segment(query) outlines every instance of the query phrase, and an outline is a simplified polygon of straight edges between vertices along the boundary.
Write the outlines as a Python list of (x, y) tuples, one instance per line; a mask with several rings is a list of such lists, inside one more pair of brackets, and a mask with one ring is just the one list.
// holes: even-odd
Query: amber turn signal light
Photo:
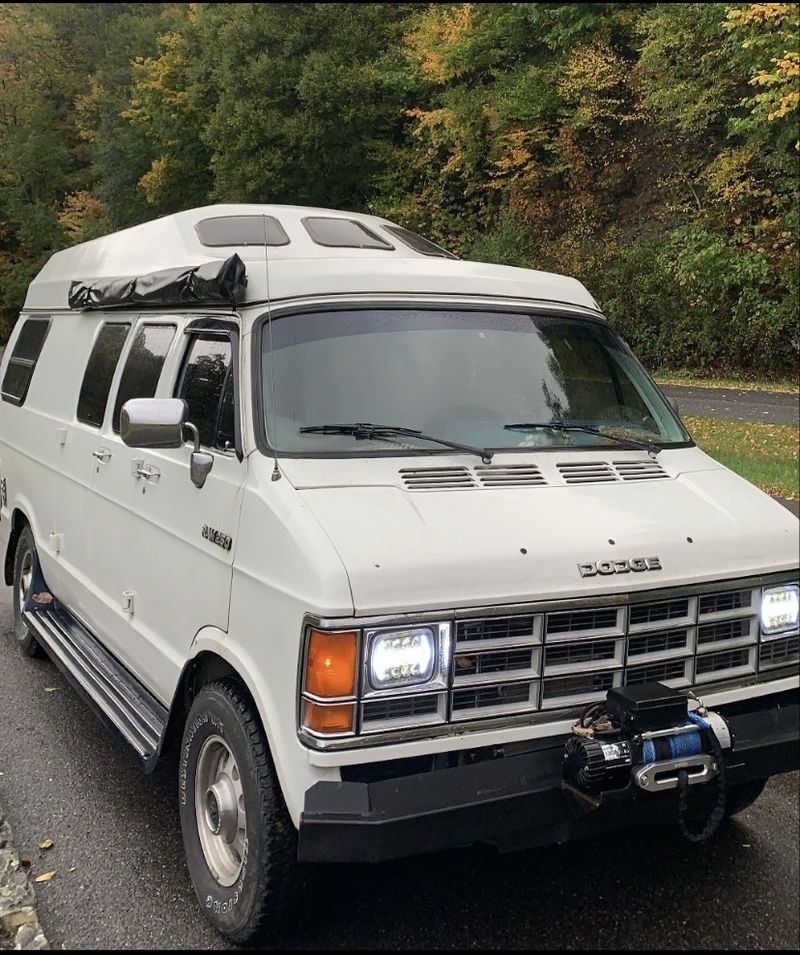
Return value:
[(308, 693), (325, 698), (351, 696), (355, 695), (357, 655), (357, 636), (356, 632), (330, 633), (311, 629), (307, 657), (305, 688)]
[(351, 732), (353, 728), (355, 708), (355, 704), (345, 704), (323, 705), (306, 701), (304, 707), (304, 724), (307, 729), (324, 734)]

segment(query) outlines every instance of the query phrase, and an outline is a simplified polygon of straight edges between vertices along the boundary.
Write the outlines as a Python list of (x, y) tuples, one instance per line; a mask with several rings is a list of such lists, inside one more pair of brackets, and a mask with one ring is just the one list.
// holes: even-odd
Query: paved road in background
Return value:
[(661, 385), (661, 390), (670, 398), (674, 399), (678, 404), (681, 415), (692, 415), (775, 424), (798, 424), (800, 420), (800, 394), (742, 390), (730, 388), (715, 388)]
[[(622, 832), (568, 845), (502, 856), (479, 848), (379, 865), (320, 867), (284, 930), (271, 941), (275, 948), (483, 949), (797, 949), (800, 945), (798, 847), (798, 773), (774, 778), (761, 799), (704, 846), (690, 846), (674, 832), (649, 830)], [(54, 948), (229, 948), (204, 921), (194, 897), (184, 863), (172, 772), (163, 768), (150, 778), (140, 774), (50, 663), (23, 658), (14, 644), (7, 590), (3, 588), (0, 607), (0, 799), (11, 820), (19, 853), (32, 860), (34, 874), (55, 869), (55, 879), (37, 887), (40, 919)], [(36, 846), (44, 837), (54, 839), (55, 847), (42, 855)]]

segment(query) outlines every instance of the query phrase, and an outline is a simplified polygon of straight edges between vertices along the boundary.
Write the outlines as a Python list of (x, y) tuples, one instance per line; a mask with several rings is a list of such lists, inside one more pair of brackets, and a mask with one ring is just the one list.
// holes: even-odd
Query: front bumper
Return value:
[[(607, 830), (631, 825), (662, 823), (676, 817), (675, 794), (646, 795), (633, 787), (605, 795), (599, 808), (589, 811), (562, 785), (563, 737), (549, 739), (542, 748), (512, 756), (500, 756), (465, 765), (370, 782), (317, 783), (307, 793), (299, 831), (298, 856), (301, 861), (372, 862), (481, 843), (507, 850), (566, 841)], [(728, 786), (800, 768), (800, 691), (794, 690), (718, 708), (726, 717), (733, 731), (734, 747), (727, 755)]]

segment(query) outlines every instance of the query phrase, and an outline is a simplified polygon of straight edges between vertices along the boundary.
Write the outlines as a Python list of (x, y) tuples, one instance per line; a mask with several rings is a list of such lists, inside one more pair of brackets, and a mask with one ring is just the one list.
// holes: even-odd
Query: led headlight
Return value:
[(436, 630), (432, 627), (417, 627), (409, 629), (378, 632), (374, 634), (370, 643), (368, 665), (369, 681), (373, 689), (379, 690), (428, 683), (434, 674), (438, 652)]
[(772, 635), (797, 629), (800, 622), (800, 589), (797, 585), (792, 584), (765, 589), (763, 593), (761, 608), (761, 619), (762, 633), (766, 635)]

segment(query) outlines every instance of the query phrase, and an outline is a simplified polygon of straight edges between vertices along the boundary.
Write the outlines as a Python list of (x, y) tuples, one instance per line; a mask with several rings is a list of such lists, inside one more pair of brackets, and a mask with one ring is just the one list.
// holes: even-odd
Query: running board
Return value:
[(100, 643), (63, 605), (52, 599), (47, 608), (31, 609), (30, 593), (23, 615), (24, 621), (67, 679), (107, 726), (122, 739), (144, 771), (150, 773), (156, 764), (168, 721), (169, 711), (117, 660)]

